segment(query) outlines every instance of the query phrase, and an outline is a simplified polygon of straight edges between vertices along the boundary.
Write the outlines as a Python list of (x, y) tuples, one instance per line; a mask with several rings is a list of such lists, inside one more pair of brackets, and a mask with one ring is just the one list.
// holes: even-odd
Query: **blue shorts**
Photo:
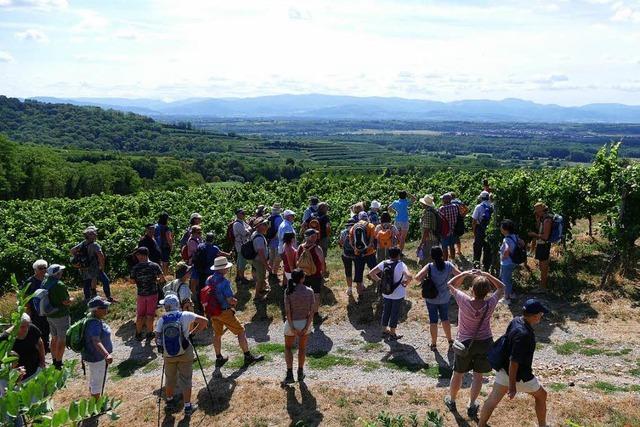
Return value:
[(456, 236), (453, 234), (451, 234), (443, 239), (442, 242), (442, 249), (445, 250), (450, 247), (452, 247), (455, 245), (456, 241)]
[(443, 322), (448, 320), (449, 303), (439, 304), (433, 304), (426, 302), (429, 318), (430, 324), (437, 324), (439, 320)]
[(164, 262), (168, 262), (170, 261), (171, 249), (168, 247), (165, 247), (161, 248), (161, 261)]

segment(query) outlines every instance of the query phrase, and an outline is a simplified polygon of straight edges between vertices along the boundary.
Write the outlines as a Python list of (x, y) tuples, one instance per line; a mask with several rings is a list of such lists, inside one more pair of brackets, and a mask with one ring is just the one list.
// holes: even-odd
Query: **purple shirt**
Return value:
[[(472, 303), (472, 298), (466, 293), (456, 289), (453, 295), (459, 307), (457, 339), (460, 341), (464, 341), (472, 339), (477, 328), (476, 340), (483, 340), (492, 338), (492, 333), (490, 325), (492, 315), (497, 305), (499, 298), (499, 291), (494, 292), (478, 309)], [(483, 315), (484, 311), (488, 305), (488, 309), (481, 326), (478, 330), (478, 325)]]

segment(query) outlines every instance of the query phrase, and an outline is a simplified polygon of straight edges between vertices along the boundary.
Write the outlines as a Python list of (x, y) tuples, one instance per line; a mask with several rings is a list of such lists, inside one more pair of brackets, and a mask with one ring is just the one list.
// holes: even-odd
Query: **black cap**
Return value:
[(213, 232), (209, 232), (206, 234), (205, 241), (209, 243), (210, 243), (214, 242), (215, 238), (215, 236)]
[(245, 213), (244, 209), (240, 208), (241, 209), (237, 209), (235, 212), (236, 215), (243, 214)]
[(149, 253), (149, 249), (147, 247), (141, 246), (143, 247), (139, 247), (135, 250), (135, 254), (147, 255), (148, 257)]
[(542, 303), (535, 299), (529, 299), (524, 303), (523, 310), (525, 314), (529, 314), (536, 315), (534, 314), (544, 313), (546, 314), (550, 312)]

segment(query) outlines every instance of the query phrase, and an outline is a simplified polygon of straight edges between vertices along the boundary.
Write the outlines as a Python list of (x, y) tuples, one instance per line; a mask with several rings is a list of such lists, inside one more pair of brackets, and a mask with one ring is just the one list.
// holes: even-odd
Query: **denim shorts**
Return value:
[(439, 320), (443, 322), (448, 320), (449, 303), (439, 304), (433, 304), (426, 302), (429, 318), (430, 324), (437, 324)]
[(407, 232), (409, 229), (409, 222), (407, 221), (395, 221), (395, 225), (398, 230), (399, 231), (403, 231)]
[(456, 236), (453, 234), (451, 234), (443, 239), (442, 242), (442, 246), (443, 250), (445, 250), (450, 247), (452, 247), (455, 245), (456, 241)]

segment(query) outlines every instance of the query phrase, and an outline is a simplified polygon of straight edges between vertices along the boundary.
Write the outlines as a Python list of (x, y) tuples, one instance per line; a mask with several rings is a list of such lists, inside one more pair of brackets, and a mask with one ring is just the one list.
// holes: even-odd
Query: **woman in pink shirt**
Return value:
[[(501, 281), (490, 274), (479, 270), (472, 270), (461, 273), (449, 281), (449, 288), (459, 307), (457, 341), (462, 342), (468, 350), (466, 355), (462, 356), (455, 354), (454, 361), (454, 371), (450, 384), (450, 394), (444, 398), (446, 406), (453, 412), (457, 412), (455, 399), (461, 387), (464, 374), (473, 370), (473, 376), (467, 413), (469, 417), (473, 419), (477, 418), (479, 407), (476, 401), (482, 386), (483, 375), (491, 372), (491, 367), (487, 356), (493, 342), (492, 333), (490, 325), (493, 312), (504, 291), (504, 285)], [(470, 296), (456, 288), (468, 277), (473, 277)], [(492, 289), (496, 289), (487, 299), (486, 297)]]

